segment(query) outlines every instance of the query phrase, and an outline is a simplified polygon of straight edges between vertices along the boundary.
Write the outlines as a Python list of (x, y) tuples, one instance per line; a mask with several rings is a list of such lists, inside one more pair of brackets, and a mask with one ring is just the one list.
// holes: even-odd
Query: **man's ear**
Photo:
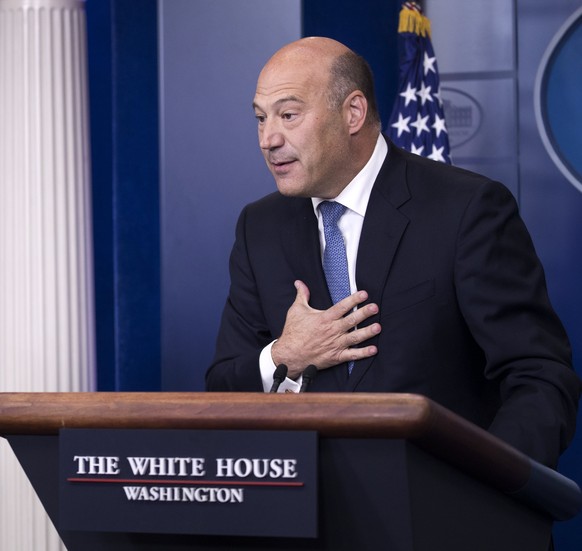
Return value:
[(344, 113), (350, 130), (350, 134), (355, 134), (361, 129), (364, 124), (367, 114), (368, 104), (366, 99), (360, 90), (356, 90), (347, 96), (344, 102)]

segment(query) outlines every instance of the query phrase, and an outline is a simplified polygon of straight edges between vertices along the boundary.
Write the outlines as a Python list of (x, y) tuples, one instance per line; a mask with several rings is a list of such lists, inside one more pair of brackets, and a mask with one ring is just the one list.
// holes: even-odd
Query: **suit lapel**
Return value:
[[(369, 302), (381, 304), (387, 278), (397, 250), (409, 221), (398, 209), (403, 204), (410, 199), (410, 195), (406, 181), (406, 163), (391, 143), (387, 157), (374, 185), (367, 208), (359, 245), (356, 269), (357, 288), (369, 292)], [(347, 382), (347, 390), (354, 390), (363, 376), (373, 363), (374, 357), (357, 362)], [(379, 321), (380, 314), (365, 321), (362, 327)], [(379, 336), (375, 336), (368, 344), (378, 344)]]

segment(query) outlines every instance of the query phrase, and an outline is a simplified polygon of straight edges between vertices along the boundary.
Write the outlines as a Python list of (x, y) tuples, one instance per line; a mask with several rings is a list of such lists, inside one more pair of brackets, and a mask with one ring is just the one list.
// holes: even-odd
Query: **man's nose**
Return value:
[(262, 150), (271, 150), (282, 146), (284, 142), (284, 137), (279, 126), (277, 125), (276, 121), (266, 120), (259, 131), (259, 144)]

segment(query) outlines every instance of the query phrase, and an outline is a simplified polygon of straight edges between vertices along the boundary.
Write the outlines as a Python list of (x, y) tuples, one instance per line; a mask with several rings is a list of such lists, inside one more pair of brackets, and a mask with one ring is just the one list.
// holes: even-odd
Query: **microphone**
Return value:
[(284, 364), (279, 364), (276, 368), (274, 372), (273, 379), (273, 383), (270, 390), (270, 393), (276, 393), (279, 387), (286, 377), (288, 370), (287, 366)]
[(316, 366), (310, 363), (304, 371), (302, 375), (302, 383), (300, 388), (299, 393), (306, 392), (307, 388), (313, 379), (314, 379), (318, 372)]

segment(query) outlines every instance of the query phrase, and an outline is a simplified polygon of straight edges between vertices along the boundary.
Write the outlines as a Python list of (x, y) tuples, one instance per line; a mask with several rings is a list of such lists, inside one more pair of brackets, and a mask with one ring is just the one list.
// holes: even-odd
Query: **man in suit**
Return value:
[[(281, 48), (260, 71), (254, 102), (260, 146), (279, 191), (245, 207), (239, 219), (230, 263), (231, 285), (218, 336), (215, 359), (206, 376), (208, 391), (269, 391), (276, 365), (285, 364), (289, 372), (279, 391), (298, 391), (303, 370), (311, 363), (319, 370), (308, 391), (403, 392), (422, 394), (488, 430), (544, 464), (554, 465), (573, 435), (581, 384), (572, 367), (569, 341), (548, 299), (543, 271), (513, 198), (505, 187), (482, 176), (412, 155), (394, 146), (381, 134), (371, 72), (365, 61), (343, 45), (330, 39), (309, 37)], [(347, 296), (333, 304), (322, 265), (326, 243), (321, 202), (339, 203), (343, 212), (337, 224), (345, 246), (349, 281)]]

